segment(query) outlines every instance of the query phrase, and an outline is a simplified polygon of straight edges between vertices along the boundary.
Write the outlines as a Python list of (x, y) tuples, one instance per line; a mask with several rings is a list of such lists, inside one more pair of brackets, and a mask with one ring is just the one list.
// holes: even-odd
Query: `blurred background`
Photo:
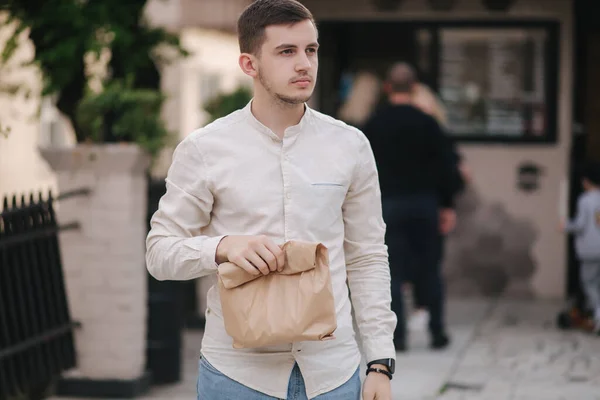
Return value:
[[(144, 255), (149, 218), (157, 208), (174, 147), (190, 132), (247, 104), (251, 96), (251, 81), (238, 69), (237, 17), (252, 0), (0, 0), (0, 263), (0, 399), (83, 398), (193, 398), (204, 313), (204, 298), (213, 278), (184, 282), (157, 282), (146, 273)], [(380, 87), (388, 67), (401, 60), (416, 66), (421, 82), (433, 90), (446, 110), (447, 128), (469, 168), (469, 185), (457, 200), (458, 225), (446, 242), (444, 265), (452, 347), (444, 353), (430, 353), (419, 334), (411, 335), (411, 352), (398, 356), (397, 376), (393, 381), (396, 399), (600, 399), (600, 338), (590, 334), (588, 321), (581, 313), (583, 300), (572, 240), (558, 230), (559, 220), (572, 216), (580, 188), (579, 164), (600, 157), (600, 34), (594, 17), (600, 6), (593, 0), (302, 0), (317, 19), (321, 46), (318, 85), (310, 104), (313, 108), (359, 126), (384, 97)]]

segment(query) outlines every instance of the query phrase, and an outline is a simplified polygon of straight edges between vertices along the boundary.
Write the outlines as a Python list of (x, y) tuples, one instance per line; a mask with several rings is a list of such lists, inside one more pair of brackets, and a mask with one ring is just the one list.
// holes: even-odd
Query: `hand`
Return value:
[(440, 232), (444, 235), (449, 234), (455, 227), (457, 218), (456, 213), (453, 209), (445, 208), (440, 210), (439, 214), (440, 224)]
[(472, 181), (472, 174), (470, 169), (467, 164), (463, 161), (459, 161), (458, 168), (462, 178), (464, 182), (468, 184)]
[(285, 257), (283, 250), (270, 239), (263, 235), (258, 236), (227, 236), (222, 239), (217, 248), (216, 255), (216, 262), (220, 264), (228, 261), (233, 263), (253, 275), (266, 275), (273, 271), (281, 271), (284, 265)]
[[(363, 400), (392, 400), (391, 393), (391, 381), (386, 375), (376, 372), (370, 372), (365, 379), (363, 386)], [(387, 370), (387, 367), (380, 365), (373, 365), (371, 366)]]

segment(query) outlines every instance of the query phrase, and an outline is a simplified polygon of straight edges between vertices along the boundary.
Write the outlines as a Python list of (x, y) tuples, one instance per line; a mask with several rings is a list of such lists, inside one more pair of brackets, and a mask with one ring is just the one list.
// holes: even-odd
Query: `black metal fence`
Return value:
[[(58, 230), (78, 228), (76, 224), (59, 227), (56, 221), (51, 193), (45, 200), (41, 193), (36, 199), (32, 194), (28, 199), (4, 198), (0, 221), (0, 400), (16, 398), (43, 398), (44, 390), (64, 371), (75, 366), (76, 361), (72, 331), (77, 325), (70, 317), (65, 289), (58, 237)], [(80, 193), (70, 193), (63, 197), (69, 197)]]

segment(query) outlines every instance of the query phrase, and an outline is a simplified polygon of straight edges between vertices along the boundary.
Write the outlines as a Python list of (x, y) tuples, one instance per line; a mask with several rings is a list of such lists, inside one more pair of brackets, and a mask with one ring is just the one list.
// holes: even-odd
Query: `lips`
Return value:
[(299, 79), (293, 80), (292, 83), (310, 83), (311, 81), (311, 79), (309, 78), (301, 78)]

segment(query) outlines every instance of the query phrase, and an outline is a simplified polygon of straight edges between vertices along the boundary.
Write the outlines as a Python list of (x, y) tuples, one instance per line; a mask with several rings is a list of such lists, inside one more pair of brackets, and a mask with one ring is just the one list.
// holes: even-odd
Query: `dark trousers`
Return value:
[[(411, 277), (407, 280), (413, 284), (412, 291), (413, 303), (416, 308), (426, 308), (426, 294), (423, 293), (423, 285), (418, 283), (417, 279), (418, 277), (413, 273)], [(446, 237), (440, 233), (438, 240), (439, 246), (439, 258), (438, 263), (440, 263), (439, 267), (441, 271), (441, 265), (443, 262), (445, 241)]]
[(386, 239), (389, 255), (391, 278), (392, 309), (396, 313), (398, 320), (395, 336), (397, 341), (404, 341), (406, 333), (406, 325), (403, 300), (402, 285), (407, 280), (412, 281), (417, 289), (420, 303), (429, 309), (430, 316), (429, 329), (432, 335), (442, 334), (444, 330), (444, 291), (440, 267), (440, 254), (441, 247), (439, 231), (439, 209), (436, 196), (427, 194), (415, 194), (383, 198), (383, 215), (387, 226)]

